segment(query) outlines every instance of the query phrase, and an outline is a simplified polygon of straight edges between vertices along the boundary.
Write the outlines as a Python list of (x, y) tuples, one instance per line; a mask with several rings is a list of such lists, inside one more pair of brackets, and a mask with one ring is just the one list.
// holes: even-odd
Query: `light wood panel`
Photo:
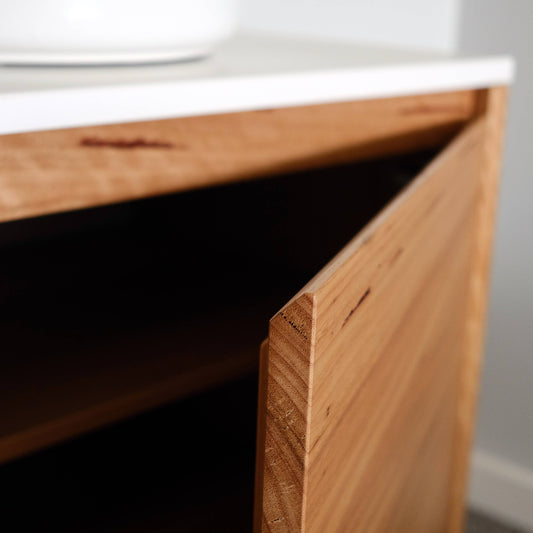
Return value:
[(501, 164), (502, 145), (507, 104), (507, 87), (496, 87), (486, 91), (480, 103), (480, 112), (486, 118), (481, 171), (478, 176), (480, 191), (475, 214), (475, 242), (472, 249), (471, 269), (467, 308), (465, 343), (459, 395), (457, 401), (457, 426), (455, 440), (455, 454), (453, 463), (448, 530), (451, 533), (462, 531), (464, 526), (465, 502), (470, 452), (474, 428), (479, 384), (479, 376), (482, 359), (486, 318), (491, 255)]
[(260, 398), (266, 410), (263, 463), (257, 465), (263, 472), (261, 517), (256, 519), (256, 530), (264, 532), (442, 532), (446, 530), (455, 457), (457, 398), (461, 395), (463, 375), (474, 370), (462, 359), (471, 280), (472, 252), (477, 244), (478, 218), (476, 211), (481, 192), (479, 178), (487, 120), (483, 117), (472, 124), (422, 172), (420, 176), (384, 210), (368, 226), (271, 320), (265, 394)]
[(473, 91), (459, 92), (219, 115), (0, 136), (0, 221), (15, 219), (99, 205), (251, 178), (436, 146), (446, 141), (475, 113), (477, 93)]

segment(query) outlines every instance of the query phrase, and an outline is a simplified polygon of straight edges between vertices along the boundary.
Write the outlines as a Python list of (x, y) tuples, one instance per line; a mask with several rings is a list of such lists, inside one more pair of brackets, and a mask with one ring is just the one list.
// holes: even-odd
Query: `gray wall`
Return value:
[(355, 40), (383, 45), (398, 45), (407, 47), (449, 51), (455, 47), (459, 4), (459, 0), (241, 0), (242, 10), (242, 20), (245, 27), (252, 29), (285, 33), (295, 36), (312, 36), (340, 40)]
[(533, 172), (532, 128), (533, 124), (533, 36), (531, 27), (533, 20), (533, 2), (529, 0), (463, 0), (458, 37), (458, 45), (461, 52), (481, 54), (508, 52), (517, 60), (517, 80), (512, 88), (494, 262), (486, 355), (475, 449), (487, 455), (474, 471), (471, 492), (472, 499), (483, 507), (490, 507), (498, 514), (533, 528)]
[(533, 2), (529, 0), (465, 0), (459, 34), (459, 46), (462, 51), (474, 53), (495, 53), (508, 52), (517, 59), (517, 82), (512, 89), (496, 242), (486, 356), (476, 445), (490, 452), (507, 458), (533, 470), (533, 144), (533, 38), (531, 25), (533, 21)]

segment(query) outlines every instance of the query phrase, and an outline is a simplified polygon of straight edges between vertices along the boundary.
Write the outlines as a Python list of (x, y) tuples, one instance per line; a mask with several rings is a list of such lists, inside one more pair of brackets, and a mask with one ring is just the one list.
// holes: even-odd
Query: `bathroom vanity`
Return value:
[(22, 525), (53, 526), (55, 531), (251, 531), (262, 532), (316, 533), (461, 531), (481, 358), (507, 90), (514, 72), (510, 58), (455, 58), (343, 45), (240, 35), (203, 63), (114, 68), (0, 68), (0, 231), (1, 367), (0, 474), (11, 495), (4, 503)]

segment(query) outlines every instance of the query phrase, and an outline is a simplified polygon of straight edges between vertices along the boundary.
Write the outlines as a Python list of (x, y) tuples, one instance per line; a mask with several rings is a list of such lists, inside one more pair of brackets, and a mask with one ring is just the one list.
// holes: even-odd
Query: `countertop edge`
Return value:
[(391, 65), (281, 73), (277, 74), (232, 76), (225, 78), (205, 78), (114, 86), (78, 87), (0, 94), (0, 135), (46, 130), (174, 118), (349, 101), (482, 88), (511, 84), (515, 74), (514, 60), (509, 55), (483, 58), (452, 58), (444, 60)]

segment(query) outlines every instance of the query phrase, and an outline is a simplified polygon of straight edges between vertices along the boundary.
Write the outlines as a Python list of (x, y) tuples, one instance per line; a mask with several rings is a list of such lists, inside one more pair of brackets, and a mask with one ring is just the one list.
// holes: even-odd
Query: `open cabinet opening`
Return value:
[(258, 355), (260, 342), (267, 336), (268, 319), (308, 281), (421, 170), (434, 154), (426, 152), (201, 190), (125, 204), (0, 225), (0, 335), (2, 339), (0, 393), (3, 414), (0, 423), (0, 481), (9, 495), (7, 505), (21, 522), (28, 521), (56, 531), (247, 531), (251, 530)]

